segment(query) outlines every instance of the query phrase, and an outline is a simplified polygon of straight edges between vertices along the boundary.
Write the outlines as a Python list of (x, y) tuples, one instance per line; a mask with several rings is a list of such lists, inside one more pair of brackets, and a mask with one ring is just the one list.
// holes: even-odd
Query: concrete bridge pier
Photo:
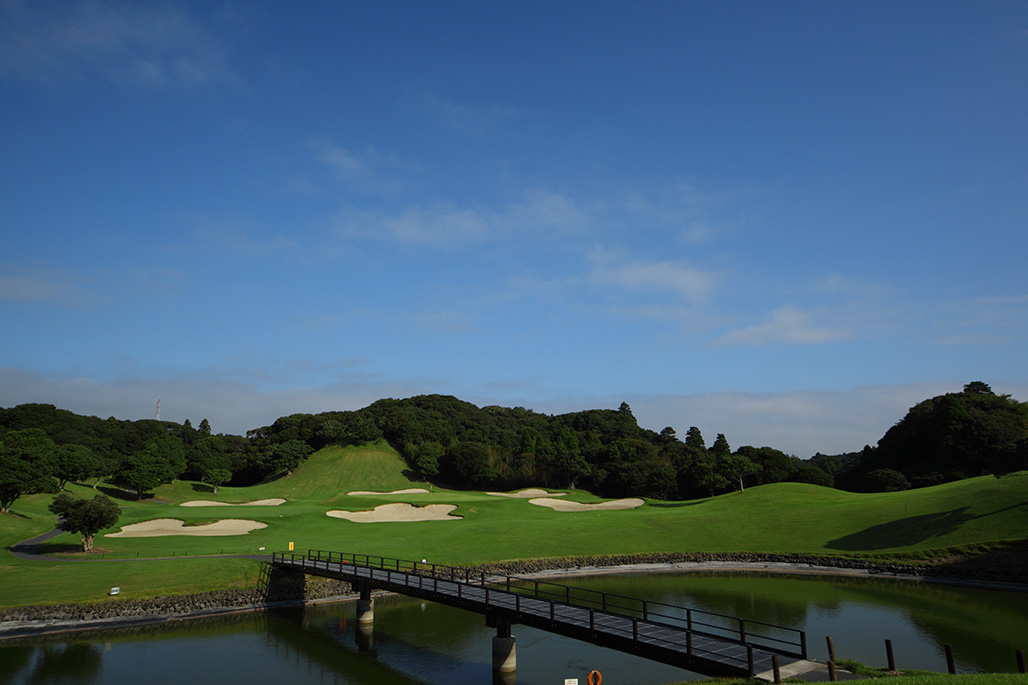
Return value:
[(511, 623), (501, 620), (494, 621), (497, 632), (492, 641), (492, 660), (494, 675), (503, 682), (513, 683), (516, 670), (516, 639), (511, 633)]
[(358, 649), (363, 652), (373, 652), (374, 601), (371, 597), (371, 588), (365, 585), (356, 588), (359, 592), (359, 598), (356, 603), (356, 617), (357, 621), (355, 633)]
[(357, 588), (359, 592), (359, 598), (356, 604), (356, 615), (358, 624), (363, 625), (372, 626), (374, 619), (374, 601), (371, 597), (371, 587), (366, 585), (362, 585)]

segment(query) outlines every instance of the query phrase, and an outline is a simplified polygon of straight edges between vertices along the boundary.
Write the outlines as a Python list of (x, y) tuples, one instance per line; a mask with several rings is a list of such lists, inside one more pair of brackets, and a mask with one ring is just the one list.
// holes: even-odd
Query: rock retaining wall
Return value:
[(476, 570), (513, 575), (522, 575), (552, 570), (613, 567), (642, 564), (669, 564), (715, 562), (760, 564), (767, 563), (797, 564), (844, 569), (858, 569), (873, 573), (882, 573), (955, 579), (1023, 583), (1028, 581), (1028, 573), (1011, 574), (1008, 569), (993, 574), (986, 565), (982, 564), (973, 568), (963, 565), (950, 565), (943, 563), (925, 563), (917, 564), (894, 561), (864, 560), (838, 556), (743, 553), (652, 553), (647, 554), (613, 555), (555, 558), (531, 560), (520, 560), (475, 566)]
[(352, 586), (348, 582), (291, 572), (266, 569), (257, 588), (230, 590), (140, 600), (113, 598), (90, 604), (67, 604), (34, 606), (0, 609), (0, 634), (23, 627), (59, 626), (67, 629), (81, 622), (158, 618), (210, 613), (235, 609), (242, 610), (264, 608), (270, 604), (307, 601), (353, 595)]

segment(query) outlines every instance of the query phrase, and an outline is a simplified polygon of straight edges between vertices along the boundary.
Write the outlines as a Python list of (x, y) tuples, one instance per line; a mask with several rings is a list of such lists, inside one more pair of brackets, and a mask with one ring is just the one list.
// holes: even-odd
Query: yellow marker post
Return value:
[(289, 544), (289, 548), (288, 546), (289, 551), (293, 551), (294, 549), (294, 542), (290, 541)]

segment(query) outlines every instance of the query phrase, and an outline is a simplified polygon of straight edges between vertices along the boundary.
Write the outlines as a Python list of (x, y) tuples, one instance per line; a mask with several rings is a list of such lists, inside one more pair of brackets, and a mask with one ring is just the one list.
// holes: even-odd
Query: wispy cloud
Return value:
[(11, 265), (0, 265), (0, 301), (20, 303), (37, 303), (48, 302), (60, 304), (81, 304), (86, 298), (78, 276), (62, 268), (41, 266), (29, 268)]
[(460, 103), (443, 97), (434, 92), (420, 91), (410, 96), (409, 100), (415, 108), (419, 109), (442, 126), (463, 133), (478, 135), (484, 134), (490, 126), (503, 121), (527, 116), (525, 112), (515, 109), (494, 104), (482, 106)]
[(329, 140), (321, 138), (308, 140), (308, 146), (314, 151), (316, 159), (329, 170), (334, 180), (350, 190), (365, 192), (391, 194), (401, 189), (403, 185), (397, 174), (412, 169), (412, 165), (398, 158), (381, 154), (371, 146), (356, 151), (341, 147)]
[(718, 277), (716, 273), (699, 269), (685, 262), (669, 260), (661, 261), (652, 261), (641, 259), (623, 260), (614, 252), (603, 250), (596, 250), (593, 254), (594, 265), (589, 275), (589, 281), (595, 285), (612, 286), (625, 290), (640, 291), (658, 291), (669, 292), (688, 302), (696, 304), (706, 300), (716, 284)]
[(571, 201), (559, 195), (543, 191), (527, 191), (520, 200), (498, 209), (486, 207), (462, 207), (448, 201), (427, 206), (414, 205), (392, 212), (380, 209), (342, 208), (336, 220), (337, 231), (343, 238), (391, 242), (405, 247), (468, 248), (492, 242), (504, 242), (553, 231), (563, 233), (580, 231), (588, 222), (588, 216)]
[(417, 316), (416, 325), (419, 329), (439, 333), (453, 333), (462, 334), (474, 332), (475, 328), (471, 322), (472, 315), (466, 312), (452, 311), (438, 311), (434, 312), (420, 312)]
[(645, 190), (629, 188), (614, 192), (601, 203), (604, 213), (639, 230), (658, 231), (674, 238), (677, 242), (692, 245), (709, 242), (734, 230), (744, 221), (736, 215), (742, 199), (754, 191), (745, 188), (715, 192), (704, 190), (692, 182), (673, 178), (662, 183), (656, 183)]
[(818, 314), (803, 310), (794, 305), (790, 304), (771, 311), (769, 321), (731, 331), (719, 339), (720, 343), (732, 345), (762, 345), (778, 343), (797, 344), (813, 344), (843, 341), (852, 338), (852, 331), (845, 327), (821, 325), (817, 323)]
[(975, 298), (946, 303), (931, 317), (930, 328), (935, 332), (934, 341), (941, 344), (957, 345), (970, 344), (993, 344), (1028, 338), (1028, 296), (1016, 295)]
[(232, 224), (219, 225), (206, 222), (195, 230), (197, 242), (195, 248), (207, 252), (213, 252), (246, 258), (275, 254), (296, 248), (299, 244), (294, 238), (278, 235), (266, 236), (246, 227)]
[(22, 0), (4, 0), (0, 6), (0, 78), (46, 82), (97, 76), (114, 83), (153, 87), (194, 87), (217, 83), (230, 83), (236, 80), (220, 41), (191, 14), (188, 7), (175, 3), (138, 3), (92, 0), (73, 2), (26, 2)]

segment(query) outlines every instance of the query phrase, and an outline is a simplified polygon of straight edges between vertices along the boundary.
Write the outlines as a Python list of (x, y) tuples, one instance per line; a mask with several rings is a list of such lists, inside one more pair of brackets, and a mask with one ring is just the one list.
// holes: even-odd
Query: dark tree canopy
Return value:
[(872, 458), (862, 465), (866, 473), (879, 468), (889, 468), (900, 472), (909, 479), (924, 478), (931, 482), (943, 482), (995, 472), (1003, 455), (1011, 451), (1019, 441), (1028, 437), (1028, 404), (1014, 400), (1006, 395), (995, 395), (985, 383), (973, 382), (966, 385), (962, 392), (945, 394), (921, 402), (910, 409), (905, 417), (890, 429), (879, 442)]
[(39, 427), (6, 432), (0, 445), (0, 513), (9, 513), (12, 505), (21, 495), (45, 492), (55, 492), (58, 488), (57, 480), (53, 476), (53, 457), (56, 446)]
[(523, 407), (478, 406), (448, 395), (423, 395), (400, 399), (382, 399), (360, 410), (290, 414), (242, 436), (214, 434), (207, 418), (195, 430), (188, 419), (181, 424), (150, 419), (134, 421), (79, 416), (51, 405), (28, 404), (0, 411), (0, 506), (6, 511), (21, 494), (54, 490), (59, 483), (112, 476), (114, 482), (143, 494), (178, 477), (213, 484), (249, 485), (298, 466), (318, 449), (385, 440), (402, 455), (413, 478), (440, 479), (451, 487), (509, 489), (534, 486), (585, 489), (603, 496), (640, 496), (658, 499), (689, 499), (712, 496), (735, 489), (790, 480), (855, 490), (896, 488), (905, 485), (923, 487), (959, 478), (1028, 468), (1028, 405), (994, 393), (988, 384), (976, 380), (959, 391), (916, 404), (874, 447), (838, 455), (819, 454), (805, 461), (770, 447), (745, 446), (733, 451), (722, 432), (708, 450), (699, 428), (690, 425), (683, 440), (672, 425), (657, 432), (640, 427), (628, 404), (555, 415), (542, 414)]

